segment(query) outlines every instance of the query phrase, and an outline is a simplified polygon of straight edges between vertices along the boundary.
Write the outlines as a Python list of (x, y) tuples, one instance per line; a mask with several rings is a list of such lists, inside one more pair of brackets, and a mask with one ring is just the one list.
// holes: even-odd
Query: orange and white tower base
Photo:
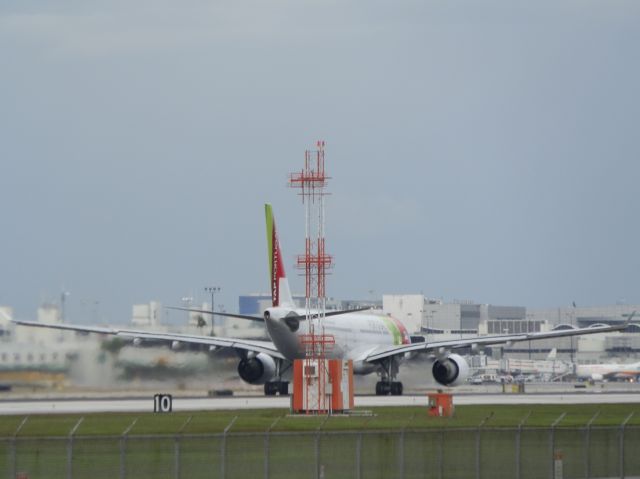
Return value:
[[(329, 359), (303, 359), (294, 361), (293, 374), (293, 380), (292, 413), (320, 414), (342, 413), (354, 408), (353, 390), (353, 364), (351, 360)], [(324, 384), (326, 387), (317, 387)]]

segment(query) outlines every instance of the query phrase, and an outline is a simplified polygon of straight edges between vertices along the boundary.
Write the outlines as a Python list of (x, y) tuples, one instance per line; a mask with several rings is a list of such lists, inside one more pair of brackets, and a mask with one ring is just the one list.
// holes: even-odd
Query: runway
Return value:
[[(0, 415), (61, 414), (82, 414), (110, 412), (153, 412), (153, 395), (146, 398), (67, 399), (13, 400), (0, 400)], [(640, 403), (640, 393), (568, 393), (566, 394), (464, 394), (454, 395), (454, 405), (472, 405), (545, 404), (573, 404)], [(218, 398), (200, 397), (173, 397), (173, 411), (204, 411), (240, 409), (288, 408), (290, 404), (290, 397), (247, 396)], [(406, 406), (427, 406), (427, 395), (407, 395), (405, 396), (356, 396), (355, 407)]]

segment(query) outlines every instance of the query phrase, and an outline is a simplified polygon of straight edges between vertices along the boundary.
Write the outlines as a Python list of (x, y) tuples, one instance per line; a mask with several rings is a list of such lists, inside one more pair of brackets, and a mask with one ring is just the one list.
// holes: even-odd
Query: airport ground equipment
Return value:
[(450, 393), (446, 393), (439, 391), (437, 393), (428, 393), (428, 415), (431, 417), (449, 417), (453, 416), (455, 408), (453, 402), (453, 395)]
[[(293, 413), (312, 414), (322, 414), (341, 413), (354, 408), (353, 382), (353, 361), (334, 359), (324, 359), (326, 364), (321, 368), (318, 364), (320, 360), (295, 360), (293, 371), (293, 388), (292, 409)], [(326, 384), (324, 390), (325, 397), (321, 398), (316, 394), (320, 390), (318, 383)], [(323, 374), (328, 374), (325, 378), (319, 376)]]

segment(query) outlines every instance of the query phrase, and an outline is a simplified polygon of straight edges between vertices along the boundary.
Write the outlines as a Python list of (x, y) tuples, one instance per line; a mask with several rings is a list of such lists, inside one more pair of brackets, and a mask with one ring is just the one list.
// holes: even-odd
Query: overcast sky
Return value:
[(68, 290), (68, 319), (78, 322), (130, 320), (132, 304), (154, 300), (176, 305), (186, 293), (204, 301), (204, 285), (222, 286), (218, 299), (228, 311), (237, 311), (237, 295), (268, 290), (263, 203), (272, 202), (293, 291), (302, 291), (303, 283), (292, 267), (295, 255), (303, 251), (304, 211), (298, 196), (286, 186), (289, 172), (302, 168), (304, 151), (324, 138), (331, 195), (327, 201), (327, 247), (337, 264), (327, 284), (330, 296), (341, 298), (378, 298), (384, 293), (423, 293), (430, 297), (533, 307), (639, 303), (640, 75), (640, 2), (635, 0), (364, 1), (64, 1), (7, 1), (0, 3), (0, 303), (14, 307), (17, 318), (33, 318), (41, 301), (58, 301), (61, 291)]

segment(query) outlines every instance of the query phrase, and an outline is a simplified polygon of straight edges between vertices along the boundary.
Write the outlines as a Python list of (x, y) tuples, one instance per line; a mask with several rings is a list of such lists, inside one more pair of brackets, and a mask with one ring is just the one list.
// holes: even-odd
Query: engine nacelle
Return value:
[(253, 357), (243, 358), (238, 365), (238, 373), (242, 380), (253, 385), (262, 385), (274, 377), (276, 370), (276, 365), (274, 359), (270, 356), (264, 353), (260, 353)]
[(604, 377), (603, 374), (597, 373), (592, 373), (590, 379), (593, 381), (603, 381)]
[(375, 372), (379, 367), (375, 364), (371, 363), (360, 360), (361, 361), (353, 361), (353, 373), (357, 375), (366, 375)]
[(465, 382), (467, 377), (469, 376), (469, 367), (466, 361), (460, 356), (456, 354), (452, 354), (443, 359), (439, 359), (434, 362), (432, 368), (432, 373), (435, 381), (444, 386), (456, 386)]

